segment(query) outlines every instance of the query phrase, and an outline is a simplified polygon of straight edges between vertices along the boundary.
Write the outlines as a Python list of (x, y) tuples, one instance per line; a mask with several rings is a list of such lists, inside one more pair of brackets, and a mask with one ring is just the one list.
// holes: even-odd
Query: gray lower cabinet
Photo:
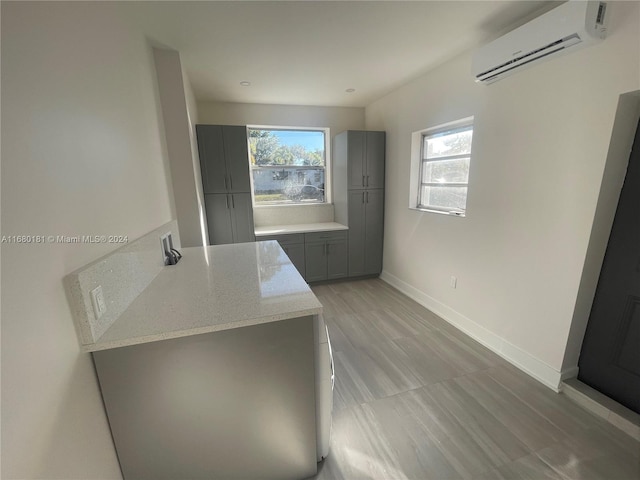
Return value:
[(346, 277), (348, 273), (347, 238), (347, 231), (340, 231), (318, 232), (305, 234), (305, 264), (306, 272), (305, 279), (309, 282), (337, 279)]
[(255, 241), (252, 202), (250, 193), (237, 193), (235, 194), (205, 194), (205, 203), (209, 236), (210, 243), (214, 245), (233, 243), (250, 242)]
[(256, 238), (257, 241), (276, 240), (294, 265), (302, 277), (306, 279), (305, 245), (304, 240), (304, 234), (287, 234), (283, 235), (277, 235), (261, 236)]
[(348, 204), (349, 214), (349, 247), (348, 252), (349, 276), (355, 276), (381, 274), (382, 266), (383, 237), (384, 221), (384, 189), (371, 189), (369, 190), (349, 190)]

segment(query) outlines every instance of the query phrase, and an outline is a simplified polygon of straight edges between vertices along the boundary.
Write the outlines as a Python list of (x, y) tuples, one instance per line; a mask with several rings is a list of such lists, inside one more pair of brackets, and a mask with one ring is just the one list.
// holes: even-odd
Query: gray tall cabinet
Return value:
[(248, 153), (246, 126), (196, 125), (198, 145), (210, 244), (250, 242), (255, 241)]
[(336, 136), (334, 142), (334, 182), (335, 220), (349, 226), (348, 251), (348, 277), (380, 274), (382, 267), (384, 224), (385, 136), (385, 132), (377, 131), (346, 131)]

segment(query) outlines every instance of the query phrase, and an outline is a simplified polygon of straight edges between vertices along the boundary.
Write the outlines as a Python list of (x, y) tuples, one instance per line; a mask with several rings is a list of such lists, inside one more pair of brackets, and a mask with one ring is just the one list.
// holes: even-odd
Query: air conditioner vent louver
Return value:
[(607, 11), (605, 2), (593, 1), (569, 0), (569, 1), (501, 37), (476, 51), (473, 57), (473, 73), (477, 82), (489, 84), (535, 63), (597, 42), (605, 38), (607, 29), (605, 23), (609, 16)]
[(565, 38), (553, 42), (545, 46), (532, 51), (508, 61), (491, 69), (481, 73), (476, 76), (477, 79), (483, 81), (490, 81), (490, 79), (498, 75), (559, 51), (563, 49), (581, 42), (580, 36), (576, 33)]

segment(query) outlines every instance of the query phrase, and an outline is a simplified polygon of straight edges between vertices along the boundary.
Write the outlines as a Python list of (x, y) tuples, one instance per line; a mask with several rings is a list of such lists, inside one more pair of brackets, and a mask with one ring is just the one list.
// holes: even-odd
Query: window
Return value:
[(463, 216), (466, 209), (467, 194), (473, 130), (473, 124), (467, 121), (461, 124), (438, 127), (421, 132), (421, 139), (417, 207), (419, 209), (435, 211)]
[(324, 129), (307, 130), (290, 128), (268, 128), (248, 127), (250, 160), (253, 184), (254, 200), (255, 205), (304, 204), (324, 203), (327, 201), (326, 188), (326, 146), (328, 131)]

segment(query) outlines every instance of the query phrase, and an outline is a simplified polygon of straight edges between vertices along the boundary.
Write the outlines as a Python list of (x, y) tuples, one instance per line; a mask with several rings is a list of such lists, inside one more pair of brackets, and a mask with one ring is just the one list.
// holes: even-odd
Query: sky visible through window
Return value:
[(280, 144), (289, 146), (296, 145), (301, 145), (309, 150), (324, 150), (324, 136), (323, 132), (317, 131), (287, 130), (271, 130), (274, 136), (278, 139)]

